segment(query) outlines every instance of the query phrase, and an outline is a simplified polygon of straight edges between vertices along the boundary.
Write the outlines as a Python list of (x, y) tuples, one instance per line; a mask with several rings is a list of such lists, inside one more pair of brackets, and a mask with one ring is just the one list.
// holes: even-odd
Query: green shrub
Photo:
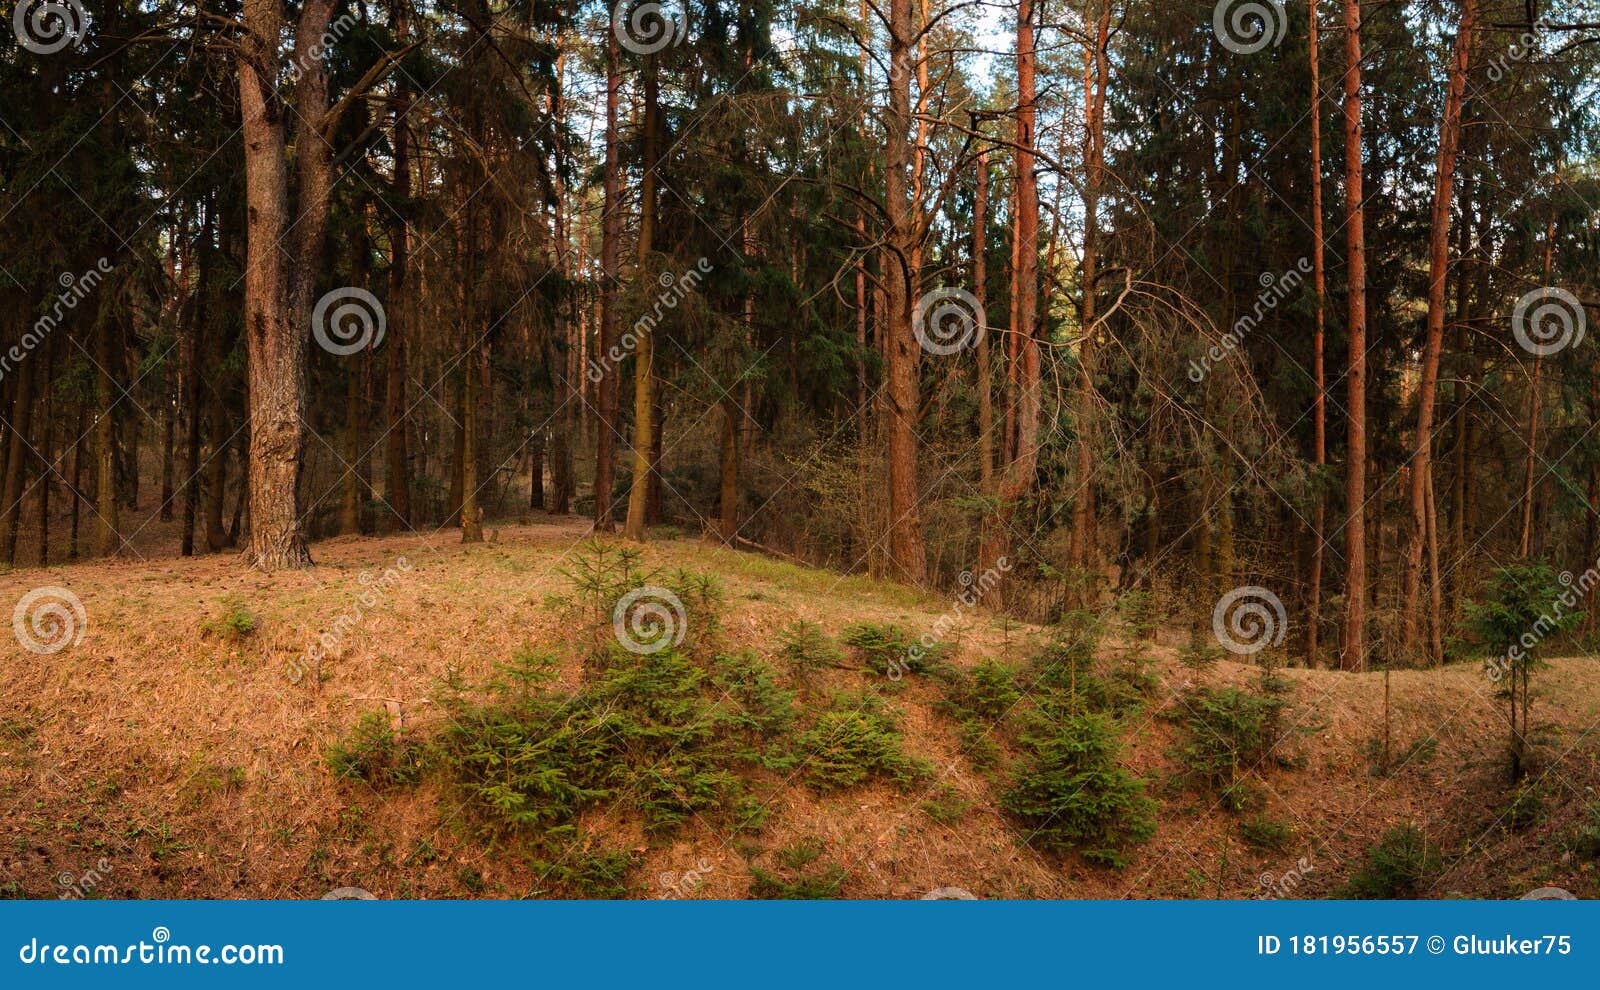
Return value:
[(214, 619), (206, 621), (202, 626), (202, 632), (236, 642), (247, 638), (255, 632), (259, 623), (258, 617), (238, 602), (225, 602), (226, 608), (221, 615)]
[[(751, 742), (779, 715), (773, 709), (754, 713), (735, 698), (713, 705), (706, 674), (682, 654), (668, 651), (640, 657), (617, 649), (609, 655), (607, 665), (577, 694), (566, 698), (551, 691), (492, 690), (488, 701), (471, 701), (459, 696), (445, 700), (453, 720), (440, 742), (443, 765), (469, 805), (491, 828), (519, 831), (549, 842), (570, 835), (579, 814), (590, 805), (619, 798), (641, 814), (648, 830), (668, 830), (694, 814), (734, 810), (743, 788), (733, 770), (750, 759)], [(750, 667), (733, 662), (720, 671), (727, 678), (758, 677)]]
[(1522, 832), (1542, 821), (1545, 816), (1545, 795), (1543, 789), (1536, 785), (1525, 783), (1515, 789), (1510, 799), (1499, 811), (1497, 817), (1501, 826), (1512, 832)]
[(391, 726), (389, 717), (385, 712), (374, 711), (363, 714), (346, 738), (329, 745), (325, 760), (338, 778), (350, 780), (361, 780), (378, 787), (403, 785), (416, 782), (420, 774), (421, 756), (419, 749), (401, 739)]
[(717, 656), (712, 665), (711, 683), (723, 695), (719, 702), (723, 723), (742, 745), (740, 751), (744, 758), (770, 766), (783, 766), (788, 758), (784, 753), (770, 748), (774, 742), (781, 741), (795, 721), (795, 693), (782, 687), (774, 671), (754, 654), (747, 652)]
[(1297, 833), (1292, 825), (1263, 815), (1257, 815), (1240, 822), (1240, 834), (1248, 845), (1259, 850), (1271, 852), (1283, 852), (1293, 841)]
[(898, 625), (859, 623), (848, 627), (843, 634), (842, 640), (857, 651), (867, 668), (875, 673), (897, 677), (906, 673), (921, 673), (946, 660), (952, 651), (947, 644), (940, 642), (923, 643)]
[(1572, 845), (1572, 852), (1583, 860), (1600, 861), (1600, 800), (1595, 797), (1594, 788), (1586, 788), (1585, 817), (1579, 824)]
[(1424, 892), (1423, 882), (1440, 868), (1440, 859), (1437, 849), (1430, 846), (1424, 833), (1414, 825), (1403, 825), (1388, 830), (1379, 843), (1370, 849), (1364, 867), (1341, 888), (1340, 896), (1355, 899), (1395, 899), (1416, 897)]
[(902, 752), (903, 741), (897, 715), (885, 707), (875, 694), (863, 693), (835, 695), (828, 706), (816, 713), (811, 724), (796, 740), (796, 746), (805, 764), (805, 780), (815, 790), (825, 792), (851, 787), (878, 776), (904, 788), (929, 772), (925, 763)]
[(1242, 776), (1267, 758), (1280, 738), (1280, 717), (1287, 704), (1282, 699), (1247, 692), (1234, 688), (1216, 689), (1202, 688), (1187, 692), (1175, 714), (1184, 730), (1177, 755), (1189, 775), (1223, 791), (1233, 789)]
[(819, 625), (805, 620), (798, 620), (784, 627), (779, 634), (779, 653), (797, 676), (804, 676), (808, 673), (822, 668), (840, 666), (843, 662), (843, 655), (838, 646)]
[(1065, 716), (1087, 712), (1122, 714), (1141, 707), (1154, 682), (1144, 669), (1141, 660), (1103, 671), (1098, 660), (1099, 625), (1089, 619), (1077, 618), (1072, 621), (1033, 658), (1029, 666), (1033, 697), (1038, 705), (1050, 712)]
[(824, 845), (817, 839), (803, 839), (775, 851), (776, 869), (768, 870), (751, 863), (752, 882), (749, 890), (752, 897), (770, 900), (825, 900), (838, 898), (848, 872), (839, 864), (818, 862), (824, 851)]
[(962, 819), (971, 806), (971, 802), (967, 800), (951, 784), (940, 784), (931, 796), (920, 803), (921, 810), (933, 821), (942, 825), (950, 825)]
[(1042, 719), (1023, 739), (1032, 754), (1016, 772), (1012, 787), (1001, 796), (1002, 807), (1018, 819), (1030, 845), (1056, 854), (1076, 850), (1089, 861), (1117, 867), (1125, 866), (1127, 847), (1147, 841), (1155, 831), (1155, 802), (1146, 795), (1143, 782), (1118, 764), (1120, 749), (1112, 719), (1096, 713), (1070, 716), (1058, 724), (1047, 724)]
[[(1549, 565), (1539, 562), (1500, 567), (1487, 579), (1482, 600), (1466, 604), (1468, 626), (1492, 654), (1487, 669), (1508, 714), (1509, 737), (1507, 747), (1511, 781), (1519, 782), (1529, 767), (1534, 742), (1530, 723), (1531, 683), (1534, 672), (1544, 666), (1538, 655), (1542, 641), (1572, 627), (1584, 614), (1574, 607), (1577, 592), (1563, 585)], [(1525, 646), (1527, 636), (1538, 638), (1531, 646)]]

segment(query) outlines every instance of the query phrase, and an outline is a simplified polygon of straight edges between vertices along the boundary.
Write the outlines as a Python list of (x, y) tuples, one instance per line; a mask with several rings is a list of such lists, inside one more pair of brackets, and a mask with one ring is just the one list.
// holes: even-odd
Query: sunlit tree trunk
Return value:
[(607, 42), (603, 193), (599, 338), (594, 367), (599, 369), (597, 405), (598, 421), (594, 491), (595, 497), (595, 529), (609, 532), (614, 526), (612, 495), (614, 484), (615, 439), (618, 435), (619, 385), (618, 371), (611, 356), (617, 341), (616, 285), (621, 232), (621, 203), (619, 191), (619, 153), (618, 114), (620, 79), (618, 64), (618, 43), (615, 32), (607, 30)]
[[(642, 325), (635, 328), (634, 413), (632, 478), (624, 535), (633, 540), (644, 540), (649, 509), (650, 478), (655, 450), (655, 380), (653, 331)], [(656, 58), (653, 54), (644, 57), (643, 99), (644, 107), (640, 222), (638, 238), (638, 277), (645, 279), (650, 268), (657, 211), (657, 169), (659, 165), (659, 105)]]
[(891, 0), (889, 11), (889, 107), (885, 145), (886, 248), (884, 252), (885, 312), (884, 325), (887, 381), (885, 409), (888, 456), (889, 565), (894, 578), (917, 585), (926, 580), (926, 550), (921, 530), (917, 471), (919, 448), (915, 427), (919, 409), (919, 346), (913, 331), (914, 253), (917, 238), (907, 196), (906, 179), (912, 156), (908, 141), (913, 125), (910, 102), (910, 72), (914, 39), (911, 0)]
[(1367, 597), (1366, 519), (1365, 511), (1367, 454), (1366, 435), (1366, 271), (1361, 112), (1361, 0), (1344, 0), (1344, 16), (1346, 59), (1344, 82), (1344, 120), (1346, 171), (1345, 212), (1348, 301), (1347, 331), (1349, 340), (1347, 377), (1348, 393), (1348, 445), (1346, 470), (1347, 546), (1346, 611), (1341, 665), (1350, 670), (1366, 669), (1365, 621)]
[[(1454, 195), (1456, 153), (1459, 145), (1461, 113), (1477, 15), (1477, 0), (1463, 0), (1452, 62), (1449, 67), (1446, 97), (1440, 128), (1430, 238), (1430, 266), (1424, 347), (1418, 395), (1418, 418), (1410, 481), (1411, 530), (1403, 566), (1402, 648), (1409, 657), (1421, 653), (1421, 621), (1420, 588), (1422, 583), (1424, 548), (1434, 524), (1428, 515), (1428, 494), (1432, 484), (1432, 440), (1435, 400), (1444, 335), (1445, 303), (1449, 261), (1449, 237)], [(1438, 628), (1438, 588), (1433, 589), (1429, 615), (1433, 628)], [(1443, 661), (1430, 641), (1429, 654), (1435, 664)]]

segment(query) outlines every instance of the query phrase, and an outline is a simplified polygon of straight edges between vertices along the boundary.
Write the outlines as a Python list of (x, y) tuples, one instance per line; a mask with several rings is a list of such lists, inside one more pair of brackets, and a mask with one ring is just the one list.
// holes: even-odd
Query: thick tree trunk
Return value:
[[(1445, 303), (1449, 261), (1449, 238), (1462, 107), (1477, 15), (1477, 0), (1463, 0), (1452, 62), (1449, 67), (1446, 97), (1440, 125), (1430, 240), (1430, 267), (1424, 348), (1418, 396), (1418, 418), (1410, 480), (1411, 530), (1403, 566), (1402, 649), (1410, 657), (1421, 653), (1422, 620), (1420, 599), (1425, 541), (1435, 525), (1428, 517), (1428, 494), (1432, 485), (1432, 440), (1435, 400), (1444, 335)], [(1443, 662), (1442, 653), (1435, 653), (1430, 642), (1429, 656), (1434, 664)], [(1430, 611), (1433, 626), (1438, 626), (1438, 615)]]
[[(624, 535), (631, 540), (645, 540), (649, 507), (650, 479), (656, 447), (654, 434), (656, 405), (653, 331), (642, 324), (633, 330), (636, 339), (634, 381), (633, 465), (631, 486)], [(650, 268), (657, 208), (657, 169), (659, 165), (659, 107), (656, 56), (647, 54), (644, 59), (643, 82), (644, 115), (643, 128), (643, 166), (638, 244), (638, 278), (647, 278)]]
[(36, 520), (37, 540), (36, 562), (41, 567), (49, 566), (50, 492), (54, 480), (52, 391), (54, 367), (54, 355), (57, 348), (56, 339), (52, 337), (42, 347), (43, 376), (37, 387), (39, 395), (38, 448), (40, 471), (37, 485)]
[(910, 0), (891, 0), (889, 24), (889, 103), (885, 157), (885, 187), (887, 228), (882, 277), (885, 283), (885, 339), (887, 384), (884, 403), (888, 454), (889, 565), (895, 578), (916, 585), (926, 581), (926, 552), (920, 524), (919, 491), (917, 472), (919, 447), (915, 427), (919, 406), (919, 346), (913, 330), (913, 259), (917, 237), (907, 198), (906, 177), (911, 158), (908, 138), (913, 125), (910, 104), (910, 71), (914, 33)]
[(1367, 596), (1366, 523), (1366, 274), (1361, 105), (1361, 0), (1343, 0), (1346, 58), (1344, 81), (1344, 119), (1346, 170), (1345, 209), (1348, 298), (1347, 330), (1348, 334), (1348, 444), (1346, 472), (1347, 546), (1346, 609), (1342, 664), (1347, 670), (1365, 670), (1367, 653), (1365, 627)]
[[(1012, 373), (1015, 384), (1010, 411), (1016, 432), (1015, 447), (997, 491), (993, 518), (988, 520), (980, 552), (980, 568), (986, 572), (1010, 553), (1013, 522), (1019, 502), (1031, 489), (1036, 471), (1041, 404), (1040, 387), (1041, 360), (1036, 333), (1038, 296), (1038, 200), (1034, 158), (1036, 118), (1036, 36), (1033, 0), (1020, 0), (1016, 40), (1018, 99), (1016, 150), (1015, 208), (1012, 227), (1012, 276), (1010, 325), (1016, 342)], [(985, 594), (985, 602), (996, 609), (1004, 603), (1000, 586), (994, 585)], [(980, 367), (986, 363), (987, 354), (980, 357)]]
[[(321, 269), (332, 176), (329, 148), (321, 133), (327, 113), (327, 75), (321, 58), (313, 56), (328, 28), (332, 0), (306, 0), (300, 10), (294, 45), (300, 71), (292, 109), (284, 105), (275, 79), (282, 61), (278, 41), (284, 22), (281, 0), (244, 0), (239, 65), (248, 231), (245, 283), (245, 333), (248, 363), (250, 443), (248, 478), (250, 535), (247, 559), (252, 566), (267, 571), (311, 565), (299, 513), (299, 495), (305, 440), (307, 341), (315, 280)], [(290, 118), (296, 121), (297, 200), (291, 207), (286, 130)]]

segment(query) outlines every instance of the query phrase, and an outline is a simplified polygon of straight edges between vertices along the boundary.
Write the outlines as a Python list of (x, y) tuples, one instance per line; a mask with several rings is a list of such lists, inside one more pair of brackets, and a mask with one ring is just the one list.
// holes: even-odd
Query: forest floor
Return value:
[[(559, 568), (588, 532), (584, 520), (557, 519), (491, 528), (492, 543), (461, 547), (451, 534), (327, 539), (314, 545), (315, 570), (267, 575), (248, 571), (231, 555), (94, 562), (0, 574), (0, 599), (14, 602), (33, 587), (66, 586), (81, 600), (88, 620), (79, 644), (45, 656), (5, 643), (0, 664), (0, 893), (45, 899), (74, 893), (92, 870), (96, 897), (320, 897), (334, 887), (360, 887), (384, 898), (519, 897), (542, 891), (535, 865), (470, 829), (451, 790), (427, 778), (411, 789), (382, 791), (334, 776), (324, 755), (367, 711), (382, 710), (407, 733), (424, 732), (443, 715), (433, 696), (447, 671), (479, 683), (522, 647), (570, 643), (569, 582)], [(824, 671), (839, 687), (877, 689), (904, 717), (905, 748), (930, 762), (934, 776), (905, 789), (873, 782), (823, 796), (773, 775), (762, 829), (733, 837), (693, 819), (665, 838), (648, 836), (626, 813), (585, 813), (585, 830), (630, 853), (629, 896), (749, 897), (754, 869), (784, 850), (808, 845), (844, 870), (843, 897), (900, 899), (955, 886), (982, 898), (1259, 897), (1296, 877), (1292, 896), (1328, 896), (1362, 867), (1368, 851), (1391, 826), (1416, 823), (1442, 856), (1426, 896), (1517, 897), (1544, 885), (1600, 897), (1596, 866), (1573, 851), (1573, 837), (1590, 826), (1600, 769), (1600, 670), (1592, 659), (1557, 659), (1541, 674), (1533, 721), (1549, 724), (1537, 815), (1514, 830), (1506, 811), (1503, 719), (1479, 664), (1392, 673), (1389, 683), (1389, 770), (1382, 770), (1385, 676), (1288, 668), (1291, 740), (1258, 778), (1268, 816), (1293, 827), (1274, 851), (1252, 846), (1215, 794), (1182, 783), (1173, 717), (1188, 686), (1252, 683), (1257, 668), (1225, 660), (1200, 671), (1178, 661), (1187, 632), (1164, 630), (1139, 647), (1155, 680), (1144, 708), (1123, 719), (1124, 763), (1146, 778), (1159, 805), (1156, 834), (1118, 870), (1033, 851), (998, 807), (1006, 771), (979, 772), (964, 755), (933, 679), (912, 674), (897, 682), (856, 668)], [(801, 617), (834, 634), (860, 620), (927, 630), (952, 608), (950, 599), (860, 577), (845, 577), (681, 538), (647, 543), (645, 564), (714, 573), (724, 585), (723, 634), (732, 645), (771, 654), (780, 628)], [(1040, 647), (1045, 630), (974, 613), (951, 634), (957, 666), (987, 658), (1020, 665)], [(285, 672), (315, 639), (334, 627), (346, 630), (319, 670), (296, 682)], [(356, 620), (339, 623), (360, 595), (403, 558), (407, 565)], [(575, 687), (583, 669), (575, 652), (561, 679)], [(934, 794), (958, 812), (931, 816), (925, 805)], [(226, 617), (251, 615), (250, 631), (227, 630)]]

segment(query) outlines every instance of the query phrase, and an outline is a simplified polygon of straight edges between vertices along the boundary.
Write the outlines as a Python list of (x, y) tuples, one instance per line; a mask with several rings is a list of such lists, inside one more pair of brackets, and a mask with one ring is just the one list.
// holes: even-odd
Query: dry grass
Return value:
[[(555, 566), (586, 532), (580, 521), (502, 527), (496, 543), (463, 548), (444, 536), (335, 539), (315, 545), (316, 570), (267, 576), (246, 571), (231, 557), (101, 562), (0, 575), (0, 600), (14, 601), (34, 586), (65, 585), (81, 598), (90, 619), (82, 644), (53, 655), (28, 654), (6, 639), (0, 709), (0, 888), (16, 896), (53, 897), (103, 858), (111, 869), (97, 895), (121, 897), (315, 897), (336, 886), (362, 886), (384, 897), (524, 896), (544, 888), (517, 850), (484, 844), (434, 785), (384, 794), (333, 779), (322, 753), (366, 711), (389, 708), (412, 730), (440, 718), (430, 696), (449, 670), (478, 681), (521, 646), (564, 644), (572, 634), (568, 612), (551, 600), (569, 590)], [(1196, 675), (1162, 645), (1149, 648), (1162, 686), (1152, 707), (1129, 722), (1130, 759), (1162, 802), (1157, 837), (1120, 872), (1035, 855), (995, 809), (1004, 776), (976, 773), (959, 753), (953, 723), (933, 709), (939, 690), (925, 678), (910, 677), (888, 698), (904, 711), (909, 748), (935, 765), (935, 777), (909, 794), (876, 785), (821, 798), (774, 775), (769, 819), (760, 835), (731, 837), (696, 822), (668, 840), (646, 841), (637, 821), (590, 815), (585, 828), (634, 853), (630, 892), (650, 897), (688, 870), (706, 873), (691, 896), (745, 897), (751, 859), (804, 839), (822, 840), (825, 860), (848, 867), (847, 897), (906, 897), (944, 886), (1004, 897), (1257, 896), (1262, 874), (1282, 875), (1304, 855), (1314, 865), (1300, 892), (1326, 894), (1358, 867), (1362, 852), (1392, 823), (1421, 822), (1455, 864), (1434, 892), (1510, 897), (1546, 883), (1599, 894), (1591, 865), (1561, 859), (1560, 838), (1575, 826), (1583, 786), (1596, 781), (1593, 727), (1600, 714), (1600, 681), (1590, 660), (1560, 660), (1546, 675), (1538, 716), (1562, 730), (1551, 754), (1567, 753), (1550, 775), (1551, 821), (1515, 837), (1495, 828), (1500, 726), (1482, 675), (1468, 666), (1393, 674), (1390, 737), (1394, 758), (1413, 757), (1391, 775), (1375, 775), (1368, 745), (1382, 734), (1382, 676), (1292, 670), (1296, 766), (1265, 769), (1266, 814), (1296, 826), (1295, 844), (1282, 854), (1253, 852), (1211, 795), (1173, 785), (1172, 723), (1158, 715)], [(938, 596), (678, 540), (649, 544), (647, 563), (715, 572), (726, 585), (725, 629), (734, 643), (771, 653), (777, 628), (804, 617), (835, 633), (853, 621), (891, 622), (925, 630), (950, 604)], [(349, 608), (369, 580), (404, 556), (413, 567), (360, 619), (315, 675), (293, 684), (287, 665)], [(1018, 663), (1037, 643), (1039, 630), (979, 617), (960, 629), (958, 663), (989, 657)], [(973, 804), (955, 824), (935, 824), (918, 804), (941, 781)], [(219, 618), (241, 609), (255, 617), (255, 631), (238, 637), (216, 629)], [(1222, 662), (1203, 679), (1219, 684), (1255, 676), (1250, 668)], [(842, 669), (825, 675), (840, 686), (872, 684), (872, 675)]]

